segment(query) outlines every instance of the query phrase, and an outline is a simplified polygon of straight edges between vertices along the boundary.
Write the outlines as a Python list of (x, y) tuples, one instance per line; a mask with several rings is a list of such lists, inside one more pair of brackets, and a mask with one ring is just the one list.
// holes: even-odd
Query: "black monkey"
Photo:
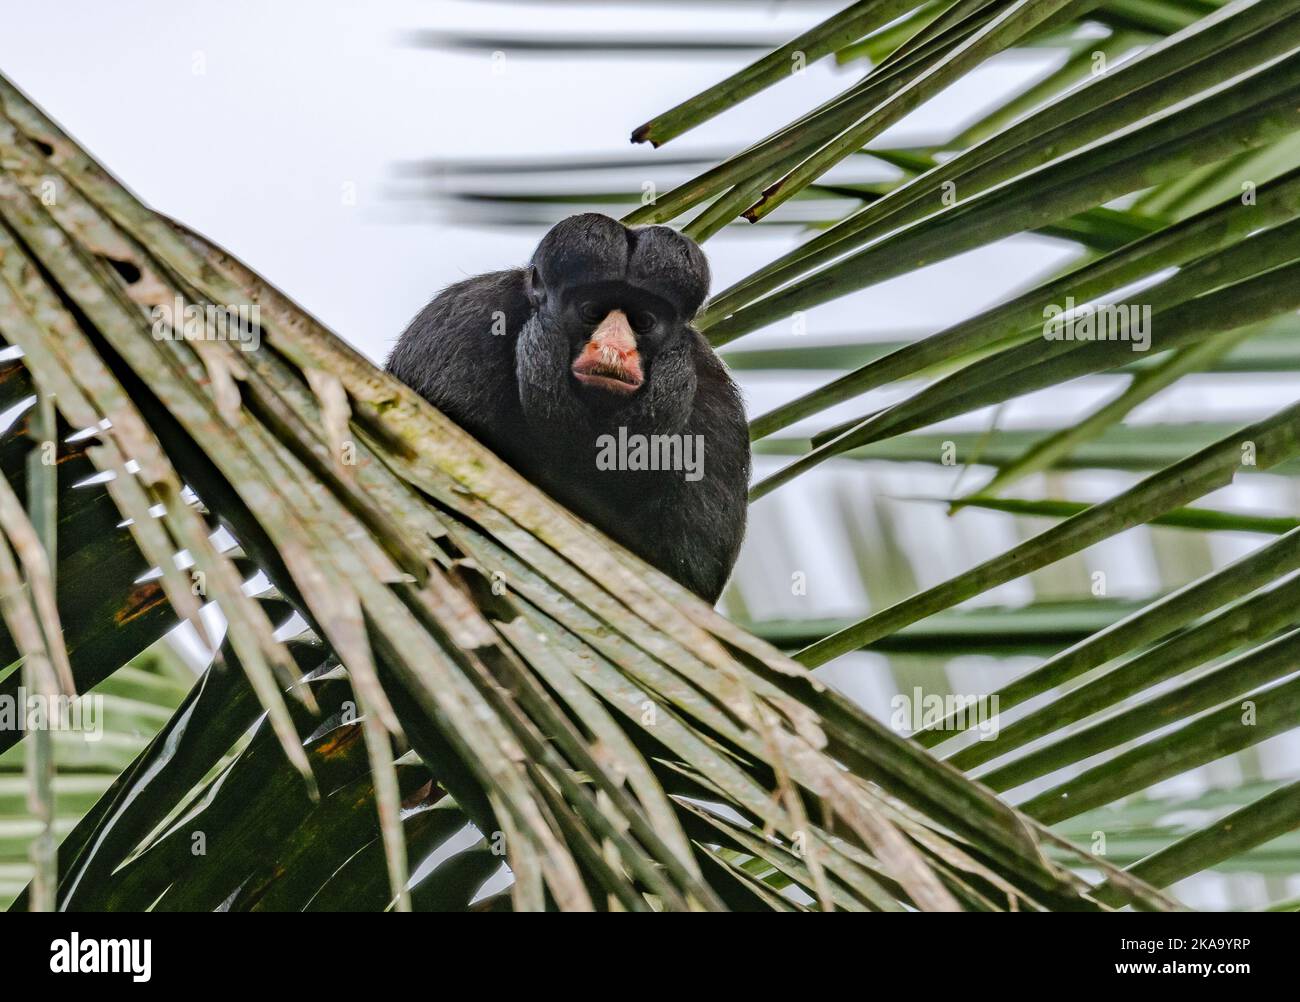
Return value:
[(556, 224), (543, 238), (526, 268), (489, 273), (449, 286), (416, 316), (392, 350), (386, 367), (548, 493), (638, 555), (710, 602), (718, 599), (737, 556), (745, 527), (750, 460), (749, 437), (739, 393), (716, 354), (690, 322), (708, 292), (709, 270), (702, 250), (690, 239), (663, 225), (632, 228), (595, 213), (572, 216)]

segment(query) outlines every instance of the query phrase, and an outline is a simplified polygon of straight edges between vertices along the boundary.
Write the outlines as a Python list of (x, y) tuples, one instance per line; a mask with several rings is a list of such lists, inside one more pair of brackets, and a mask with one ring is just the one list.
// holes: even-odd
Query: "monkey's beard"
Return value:
[(645, 381), (636, 393), (624, 396), (593, 390), (581, 392), (570, 371), (573, 363), (569, 342), (562, 332), (549, 332), (537, 314), (524, 323), (516, 342), (516, 375), (522, 408), (533, 433), (544, 436), (551, 446), (569, 441), (578, 455), (594, 454), (596, 438), (625, 427), (629, 434), (680, 434), (689, 418), (696, 389), (696, 378), (686, 337), (680, 337), (660, 351), (645, 372)]

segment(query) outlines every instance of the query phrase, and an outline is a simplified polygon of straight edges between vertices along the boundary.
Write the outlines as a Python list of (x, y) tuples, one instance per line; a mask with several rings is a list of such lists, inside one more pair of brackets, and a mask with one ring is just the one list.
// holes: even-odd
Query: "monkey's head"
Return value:
[(612, 218), (592, 213), (572, 216), (555, 225), (540, 242), (527, 269), (525, 284), (533, 315), (521, 332), (517, 353), (517, 371), (524, 409), (545, 418), (638, 424), (659, 431), (674, 431), (688, 416), (696, 387), (691, 340), (699, 336), (688, 326), (708, 292), (709, 274), (705, 255), (693, 241), (666, 226), (626, 227)]

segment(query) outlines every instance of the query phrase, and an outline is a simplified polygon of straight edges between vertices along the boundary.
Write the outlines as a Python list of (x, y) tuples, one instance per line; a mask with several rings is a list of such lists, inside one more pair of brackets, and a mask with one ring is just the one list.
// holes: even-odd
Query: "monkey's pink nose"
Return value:
[(583, 384), (622, 394), (629, 394), (638, 390), (644, 381), (635, 335), (623, 310), (613, 310), (598, 325), (572, 367), (573, 374)]

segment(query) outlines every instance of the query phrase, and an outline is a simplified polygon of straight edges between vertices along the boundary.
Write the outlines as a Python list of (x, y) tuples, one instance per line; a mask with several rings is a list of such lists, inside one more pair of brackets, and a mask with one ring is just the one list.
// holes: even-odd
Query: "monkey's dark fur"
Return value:
[[(617, 541), (712, 603), (719, 596), (735, 561), (744, 532), (750, 463), (749, 436), (738, 391), (706, 340), (689, 324), (708, 292), (709, 270), (699, 246), (666, 226), (630, 228), (597, 213), (563, 219), (544, 236), (528, 267), (480, 275), (448, 287), (416, 316), (393, 349), (386, 367), (544, 490)], [(630, 435), (703, 436), (703, 478), (689, 481), (684, 470), (614, 470), (597, 468), (598, 438), (618, 434), (621, 426)], [(615, 312), (622, 311), (623, 345), (631, 344), (627, 382), (580, 376), (578, 360)]]

